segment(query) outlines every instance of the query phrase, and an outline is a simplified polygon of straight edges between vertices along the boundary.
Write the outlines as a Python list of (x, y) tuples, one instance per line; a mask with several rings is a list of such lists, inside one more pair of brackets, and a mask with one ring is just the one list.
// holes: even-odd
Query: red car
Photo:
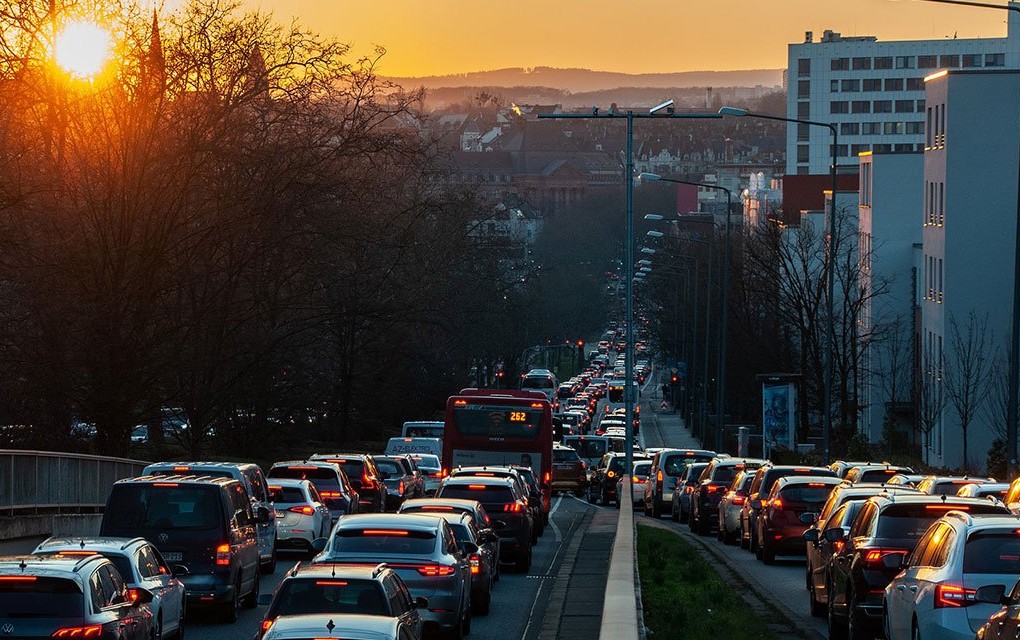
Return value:
[(777, 480), (767, 497), (761, 501), (761, 510), (758, 519), (759, 558), (766, 564), (773, 564), (776, 555), (802, 555), (805, 551), (803, 534), (814, 521), (814, 515), (819, 512), (833, 488), (841, 484), (841, 480), (833, 477), (809, 476), (788, 476)]

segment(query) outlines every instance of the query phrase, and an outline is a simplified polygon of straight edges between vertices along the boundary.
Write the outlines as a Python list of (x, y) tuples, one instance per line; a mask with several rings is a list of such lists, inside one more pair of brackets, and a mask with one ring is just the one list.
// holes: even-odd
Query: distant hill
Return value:
[(782, 69), (723, 71), (700, 71), (665, 73), (631, 74), (580, 69), (563, 69), (548, 67), (530, 68), (510, 68), (461, 74), (419, 77), (397, 77), (387, 78), (408, 89), (423, 87), (429, 90), (451, 87), (547, 87), (571, 93), (598, 92), (623, 87), (664, 88), (714, 87), (754, 87), (758, 85), (769, 87), (782, 85)]

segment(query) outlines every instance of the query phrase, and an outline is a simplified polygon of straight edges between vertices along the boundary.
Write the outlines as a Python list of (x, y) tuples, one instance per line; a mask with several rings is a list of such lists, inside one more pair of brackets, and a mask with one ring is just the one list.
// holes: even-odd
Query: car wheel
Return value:
[(277, 541), (274, 540), (271, 557), (268, 561), (260, 565), (260, 569), (263, 574), (272, 574), (275, 572), (277, 563)]
[(702, 536), (706, 536), (710, 534), (710, 528), (709, 523), (703, 520), (699, 517), (696, 523), (696, 530), (697, 534)]
[(230, 624), (236, 622), (238, 618), (238, 612), (240, 605), (240, 597), (241, 581), (240, 576), (238, 576), (233, 595), (229, 601), (220, 605), (219, 616), (222, 622)]
[(744, 528), (742, 522), (739, 532), (739, 547), (742, 549), (749, 549), (749, 536), (745, 536)]
[(650, 517), (652, 514), (651, 508), (649, 507), (649, 503), (647, 499), (647, 498), (643, 500), (643, 504), (642, 504), (644, 515)]
[(241, 606), (246, 609), (252, 609), (256, 607), (260, 590), (260, 571), (255, 571), (254, 584), (250, 593), (246, 596), (245, 596), (241, 602)]
[(486, 591), (488, 592), (481, 593), (476, 597), (472, 597), (472, 605), (473, 613), (480, 615), (486, 615), (490, 613), (491, 591)]
[(812, 582), (809, 586), (809, 601), (810, 613), (812, 617), (824, 617), (826, 614), (826, 606), (818, 601), (816, 595), (816, 591)]
[(662, 515), (662, 509), (660, 505), (658, 500), (653, 499), (652, 504), (652, 510), (651, 517), (656, 519), (660, 519)]
[(840, 619), (835, 613), (833, 592), (830, 583), (827, 590), (828, 595), (827, 602), (827, 621), (829, 640), (847, 640), (847, 631), (845, 621)]
[(763, 542), (761, 545), (761, 559), (765, 565), (775, 565), (775, 557), (776, 555), (774, 550)]
[(847, 620), (847, 633), (846, 635), (849, 640), (873, 640), (873, 635), (869, 632), (856, 612), (857, 609), (856, 596), (851, 594)]
[(689, 523), (689, 514), (684, 512), (680, 505), (677, 505), (677, 508), (673, 509), (673, 511), (678, 512), (678, 521), (681, 523)]
[(751, 529), (748, 534), (748, 540), (749, 538), (748, 546), (749, 550), (757, 555), (758, 555), (758, 541), (754, 529)]
[(470, 606), (466, 611), (462, 620), (461, 627), (462, 632), (462, 636), (466, 636), (470, 635), (471, 631), (471, 624), (472, 620), (471, 615), (471, 611)]

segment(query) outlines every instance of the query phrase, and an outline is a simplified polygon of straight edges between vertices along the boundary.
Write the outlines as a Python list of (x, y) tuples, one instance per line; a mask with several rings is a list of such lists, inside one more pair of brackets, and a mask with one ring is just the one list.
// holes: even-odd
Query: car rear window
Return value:
[(579, 462), (579, 457), (577, 452), (571, 449), (553, 449), (553, 458), (554, 462)]
[(450, 484), (440, 488), (437, 497), (446, 498), (458, 498), (474, 500), (484, 503), (509, 503), (514, 501), (513, 493), (509, 487), (498, 485), (486, 485)]
[(683, 472), (685, 467), (690, 464), (698, 462), (706, 462), (712, 458), (695, 454), (690, 455), (680, 454), (668, 454), (665, 458), (663, 468), (665, 475), (672, 477), (679, 477)]
[(605, 440), (576, 439), (572, 439), (564, 442), (565, 445), (575, 449), (580, 456), (587, 458), (600, 458), (607, 452), (607, 444)]
[(968, 538), (965, 546), (963, 568), (963, 574), (1020, 574), (1020, 536), (1012, 531), (979, 532), (972, 535)]
[(893, 476), (901, 473), (897, 470), (891, 469), (874, 469), (872, 470), (863, 471), (860, 475), (858, 482), (885, 482)]
[(223, 527), (225, 517), (219, 486), (197, 484), (157, 483), (120, 484), (114, 487), (105, 514), (104, 530), (173, 530), (208, 530)]
[(438, 457), (433, 455), (421, 455), (419, 456), (412, 456), (412, 457), (420, 468), (435, 469), (442, 468)]
[(828, 470), (824, 470), (808, 468), (797, 468), (795, 469), (775, 469), (767, 471), (763, 477), (763, 481), (759, 490), (762, 495), (768, 495), (771, 491), (775, 483), (780, 479), (785, 477), (811, 475), (814, 476), (835, 477), (835, 473)]
[(338, 464), (342, 467), (349, 478), (354, 479), (358, 479), (363, 475), (364, 461), (360, 459), (332, 459), (328, 461)]
[(341, 579), (325, 577), (316, 579), (306, 578), (289, 579), (284, 581), (267, 614), (267, 618), (274, 619), (279, 616), (286, 615), (321, 614), (361, 614), (387, 616), (391, 615), (380, 584), (373, 580), (357, 579)]
[(990, 503), (986, 506), (981, 504), (963, 505), (925, 504), (910, 504), (892, 505), (887, 508), (878, 516), (875, 537), (892, 538), (920, 538), (931, 524), (950, 510), (962, 510), (973, 514), (1004, 513), (1004, 508)]
[(84, 616), (84, 598), (82, 590), (73, 580), (59, 578), (15, 575), (0, 577), (0, 618), (8, 619), (15, 618), (64, 618)]
[(634, 469), (634, 475), (641, 477), (648, 477), (650, 474), (651, 465), (650, 461), (645, 463), (641, 463), (635, 464)]
[(740, 470), (737, 466), (718, 466), (713, 470), (713, 474), (711, 480), (714, 482), (724, 482), (728, 483), (734, 479), (736, 475)]
[(383, 472), (389, 473), (394, 476), (404, 475), (404, 470), (396, 461), (383, 460), (377, 459), (376, 462), (379, 469)]
[(302, 503), (306, 501), (305, 497), (301, 489), (297, 487), (269, 485), (271, 500), (278, 503)]
[(610, 461), (608, 469), (617, 473), (622, 473), (625, 468), (625, 464), (626, 460), (625, 456), (614, 456)]
[(283, 466), (271, 468), (268, 475), (271, 478), (304, 479), (313, 480), (332, 480), (335, 485), (338, 481), (338, 475), (336, 471), (328, 467), (324, 467), (303, 465), (295, 465), (293, 466)]
[(832, 486), (824, 483), (812, 483), (810, 484), (799, 484), (786, 487), (779, 492), (779, 496), (782, 500), (790, 502), (802, 503), (821, 504), (827, 499), (832, 489)]
[(179, 466), (153, 469), (149, 475), (161, 476), (176, 475), (199, 475), (211, 477), (233, 478), (234, 476), (231, 472), (220, 469), (203, 469), (185, 465)]
[(435, 546), (435, 533), (428, 531), (421, 531), (396, 527), (379, 527), (368, 529), (342, 529), (337, 532), (332, 549), (333, 553), (365, 553), (422, 555), (431, 553)]

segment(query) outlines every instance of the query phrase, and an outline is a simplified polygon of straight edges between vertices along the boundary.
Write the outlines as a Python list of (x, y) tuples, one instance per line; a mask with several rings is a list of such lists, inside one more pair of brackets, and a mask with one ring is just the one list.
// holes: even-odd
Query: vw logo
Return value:
[(169, 534), (164, 532), (159, 534), (158, 537), (159, 542), (164, 544), (169, 542), (170, 538)]
[(4, 635), (13, 635), (14, 631), (14, 625), (10, 623), (7, 623), (0, 626), (0, 632)]

